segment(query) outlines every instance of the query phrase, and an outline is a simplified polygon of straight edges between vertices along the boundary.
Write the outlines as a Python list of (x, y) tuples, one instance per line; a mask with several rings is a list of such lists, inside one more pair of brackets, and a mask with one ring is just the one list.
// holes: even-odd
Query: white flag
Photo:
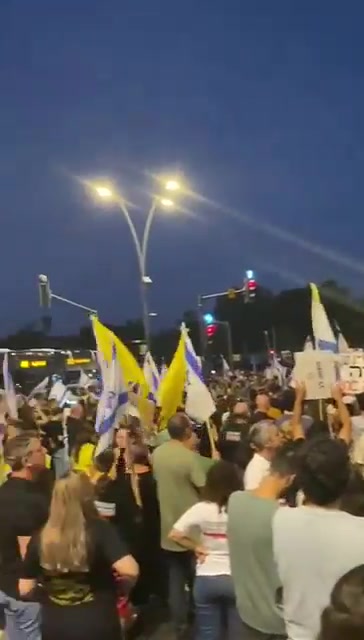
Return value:
[(207, 422), (211, 415), (215, 412), (216, 408), (210, 392), (204, 383), (202, 377), (202, 370), (201, 363), (196, 354), (186, 329), (184, 325), (181, 326), (184, 333), (185, 345), (185, 355), (187, 370), (186, 403), (186, 413), (192, 418), (200, 422)]
[(9, 369), (8, 354), (9, 353), (5, 353), (3, 361), (3, 373), (4, 385), (6, 400), (7, 405), (9, 414), (12, 419), (18, 419), (17, 401), (15, 389), (12, 377)]

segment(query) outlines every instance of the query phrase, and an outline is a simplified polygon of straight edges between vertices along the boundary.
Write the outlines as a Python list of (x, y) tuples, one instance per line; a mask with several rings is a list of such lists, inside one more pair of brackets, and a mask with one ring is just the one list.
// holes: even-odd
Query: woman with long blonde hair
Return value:
[(20, 594), (23, 598), (32, 595), (38, 583), (43, 586), (42, 613), (42, 640), (99, 640), (103, 637), (109, 640), (120, 640), (120, 625), (116, 608), (116, 593), (112, 569), (128, 581), (134, 582), (138, 574), (138, 566), (111, 523), (100, 518), (94, 505), (94, 493), (92, 484), (85, 475), (73, 473), (57, 481), (54, 487), (48, 521), (42, 531), (31, 539), (24, 561), (23, 576), (19, 583)]

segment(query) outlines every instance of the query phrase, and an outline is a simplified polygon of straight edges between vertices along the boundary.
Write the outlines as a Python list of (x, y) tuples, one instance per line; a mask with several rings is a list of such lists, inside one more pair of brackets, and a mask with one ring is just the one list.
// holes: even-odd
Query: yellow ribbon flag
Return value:
[(138, 363), (133, 355), (129, 350), (115, 334), (101, 323), (96, 316), (92, 316), (92, 324), (98, 348), (101, 352), (107, 362), (111, 362), (113, 345), (115, 345), (117, 359), (122, 370), (124, 379), (126, 384), (132, 383), (140, 385), (140, 389), (145, 397), (148, 393), (148, 386), (145, 379), (144, 374)]
[(160, 429), (164, 429), (167, 425), (168, 420), (174, 415), (178, 407), (182, 405), (186, 376), (185, 342), (183, 332), (181, 332), (180, 340), (172, 361), (165, 376), (160, 384), (158, 392), (158, 403), (161, 408), (160, 421)]

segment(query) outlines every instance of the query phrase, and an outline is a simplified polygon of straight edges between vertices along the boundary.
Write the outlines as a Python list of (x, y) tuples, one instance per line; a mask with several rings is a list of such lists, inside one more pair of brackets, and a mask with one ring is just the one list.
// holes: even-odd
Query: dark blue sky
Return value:
[[(216, 290), (240, 283), (245, 268), (255, 267), (260, 281), (278, 288), (333, 276), (363, 294), (364, 176), (364, 62), (363, 41), (364, 3), (360, 0), (183, 0), (2, 0), (0, 6), (0, 188), (1, 224), (0, 335), (13, 330), (37, 317), (36, 274), (49, 273), (55, 291), (98, 308), (102, 319), (113, 323), (139, 314), (140, 305), (135, 258), (127, 227), (118, 211), (101, 209), (88, 199), (76, 177), (108, 175), (116, 180), (136, 207), (131, 211), (138, 225), (142, 225), (152, 184), (147, 174), (177, 167), (183, 171), (193, 190), (211, 201), (203, 203), (190, 198), (184, 204), (194, 215), (159, 213), (152, 231), (148, 269), (154, 281), (150, 305), (160, 314), (159, 325), (173, 321), (184, 309), (194, 307), (197, 293)], [(58, 332), (74, 330), (84, 319), (78, 312), (54, 308), (55, 327)], [(321, 254), (318, 246), (341, 255)], [(282, 230), (293, 235), (283, 239)]]

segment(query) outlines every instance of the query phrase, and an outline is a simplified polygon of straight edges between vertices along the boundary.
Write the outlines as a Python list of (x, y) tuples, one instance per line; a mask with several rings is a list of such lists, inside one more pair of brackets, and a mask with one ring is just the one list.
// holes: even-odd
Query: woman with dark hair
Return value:
[(94, 459), (93, 469), (90, 473), (90, 479), (95, 489), (95, 506), (100, 516), (109, 520), (114, 521), (116, 512), (117, 486), (115, 479), (115, 463), (113, 450), (111, 448), (103, 451)]
[(130, 548), (140, 567), (140, 577), (133, 591), (131, 599), (135, 606), (142, 607), (150, 602), (150, 596), (155, 595), (164, 600), (166, 594), (165, 583), (162, 566), (163, 565), (160, 546), (160, 514), (156, 486), (151, 467), (148, 448), (141, 444), (130, 444), (127, 437), (125, 441), (125, 472), (117, 474), (116, 485), (116, 515), (115, 522)]
[(318, 640), (362, 640), (364, 637), (364, 565), (360, 565), (342, 576), (336, 584), (331, 594), (330, 603), (323, 611), (321, 619), (321, 628)]
[[(227, 505), (230, 495), (241, 488), (242, 482), (239, 472), (236, 466), (226, 461), (218, 461), (208, 472), (202, 500), (189, 509), (175, 524), (170, 534), (172, 540), (186, 549), (194, 551), (197, 557), (196, 576), (194, 588), (194, 597), (196, 609), (197, 640), (217, 640), (222, 637), (233, 638), (237, 615), (234, 590), (231, 574), (227, 534)], [(194, 532), (199, 532), (199, 542), (194, 541)]]

